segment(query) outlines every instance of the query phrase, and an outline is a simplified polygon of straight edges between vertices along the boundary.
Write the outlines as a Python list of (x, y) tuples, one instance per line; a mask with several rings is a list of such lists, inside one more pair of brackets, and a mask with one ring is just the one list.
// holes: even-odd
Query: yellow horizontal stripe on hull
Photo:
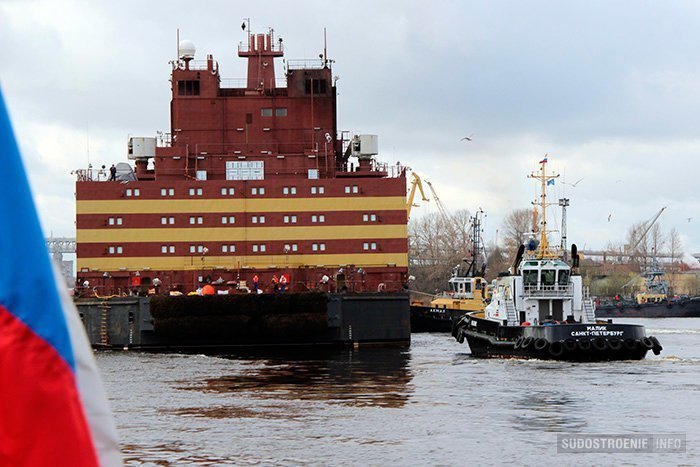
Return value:
[(83, 268), (105, 271), (114, 271), (124, 268), (129, 271), (143, 270), (147, 268), (154, 270), (196, 270), (220, 268), (236, 269), (245, 267), (256, 268), (266, 268), (274, 266), (281, 268), (292, 268), (301, 266), (316, 267), (337, 267), (351, 264), (360, 267), (380, 267), (390, 265), (400, 267), (407, 267), (408, 263), (407, 254), (395, 253), (376, 253), (372, 254), (321, 254), (299, 255), (261, 255), (239, 256), (205, 256), (203, 262), (201, 256), (126, 257), (94, 258), (79, 258), (77, 264), (78, 275)]
[(76, 233), (77, 243), (107, 243), (116, 244), (146, 242), (185, 242), (200, 243), (220, 241), (224, 242), (241, 241), (289, 241), (322, 240), (381, 239), (392, 238), (407, 239), (407, 227), (403, 225), (380, 225), (333, 226), (259, 227), (160, 228), (126, 229), (78, 229)]
[(331, 211), (392, 210), (406, 210), (406, 201), (404, 197), (364, 197), (298, 198), (259, 198), (211, 199), (182, 199), (142, 200), (138, 199), (118, 200), (77, 200), (76, 205), (77, 214), (153, 214), (198, 213), (227, 212), (284, 212)]

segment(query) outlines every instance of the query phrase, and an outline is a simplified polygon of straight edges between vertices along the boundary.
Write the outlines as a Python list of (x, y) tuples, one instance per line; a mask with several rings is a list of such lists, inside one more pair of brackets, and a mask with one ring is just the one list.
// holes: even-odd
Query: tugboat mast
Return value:
[(555, 204), (546, 202), (546, 188), (548, 184), (554, 184), (554, 179), (558, 178), (560, 174), (556, 174), (547, 175), (545, 170), (548, 159), (547, 155), (545, 155), (544, 159), (539, 162), (540, 166), (540, 174), (532, 173), (527, 177), (540, 180), (541, 184), (540, 202), (533, 202), (534, 206), (539, 206), (541, 210), (541, 218), (540, 241), (536, 255), (537, 259), (552, 258), (558, 257), (550, 248), (547, 235), (546, 208), (547, 204)]

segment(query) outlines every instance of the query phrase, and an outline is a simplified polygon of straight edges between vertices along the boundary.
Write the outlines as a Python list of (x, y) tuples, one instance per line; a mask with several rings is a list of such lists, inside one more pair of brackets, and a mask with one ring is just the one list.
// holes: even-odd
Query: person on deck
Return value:
[(288, 283), (288, 279), (287, 275), (283, 273), (280, 278), (280, 287), (281, 293), (285, 293), (287, 284)]
[(257, 274), (256, 273), (253, 277), (253, 289), (254, 293), (258, 294), (259, 278)]
[(112, 164), (109, 170), (110, 170), (110, 176), (109, 181), (116, 181), (116, 178), (117, 170), (114, 164)]
[(277, 293), (279, 290), (279, 280), (275, 273), (272, 278), (273, 290), (274, 293)]

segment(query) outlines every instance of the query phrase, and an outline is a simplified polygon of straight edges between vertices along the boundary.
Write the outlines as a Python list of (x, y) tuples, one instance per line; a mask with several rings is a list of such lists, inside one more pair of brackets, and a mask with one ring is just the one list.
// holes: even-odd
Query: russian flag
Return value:
[(3, 163), (3, 194), (0, 198), (0, 466), (114, 466), (122, 464), (114, 422), (97, 370), (94, 358), (76, 310), (63, 287), (57, 287), (59, 279), (50, 260), (2, 94), (0, 89), (0, 159)]
[(545, 156), (543, 160), (539, 161), (540, 164), (543, 164), (548, 162), (548, 156), (546, 153)]

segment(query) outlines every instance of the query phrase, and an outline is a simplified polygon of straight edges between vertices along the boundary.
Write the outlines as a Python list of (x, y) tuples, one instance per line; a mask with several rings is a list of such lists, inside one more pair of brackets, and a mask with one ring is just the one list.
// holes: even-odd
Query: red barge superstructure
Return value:
[(256, 274), (267, 292), (274, 276), (287, 275), (291, 291), (362, 292), (401, 291), (406, 283), (408, 258), (405, 168), (377, 162), (377, 136), (340, 133), (337, 124), (336, 79), (324, 51), (318, 60), (286, 61), (286, 87), (275, 76), (274, 59), (283, 57), (283, 44), (271, 30), (265, 34), (247, 34), (247, 43), (239, 44), (238, 55), (247, 60), (248, 68), (245, 87), (227, 87), (211, 54), (203, 61), (194, 60), (194, 46), (186, 40), (180, 43), (178, 59), (172, 62), (171, 131), (153, 138), (130, 138), (128, 151), (134, 167), (121, 163), (116, 181), (108, 181), (109, 172), (79, 171), (76, 185), (77, 221), (77, 279), (103, 295), (127, 292), (137, 285), (159, 284), (159, 292), (177, 289), (186, 293), (208, 282), (246, 281), (249, 288)]

